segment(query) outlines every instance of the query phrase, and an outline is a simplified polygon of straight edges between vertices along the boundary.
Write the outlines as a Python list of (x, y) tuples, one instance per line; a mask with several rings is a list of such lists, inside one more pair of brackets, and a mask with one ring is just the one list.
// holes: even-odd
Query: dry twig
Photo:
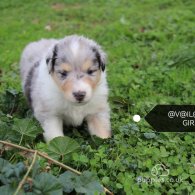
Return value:
[(35, 150), (33, 158), (33, 160), (26, 173), (21, 181), (18, 186), (14, 194), (15, 195), (17, 195), (24, 184), (28, 176), (34, 165), (37, 155), (37, 150)]

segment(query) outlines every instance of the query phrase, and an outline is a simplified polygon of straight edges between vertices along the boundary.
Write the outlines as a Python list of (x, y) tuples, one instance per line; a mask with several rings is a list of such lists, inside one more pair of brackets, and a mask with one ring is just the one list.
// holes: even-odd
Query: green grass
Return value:
[[(69, 165), (81, 171), (88, 170), (96, 173), (103, 184), (117, 194), (195, 194), (195, 176), (194, 133), (156, 133), (154, 138), (148, 139), (144, 136), (144, 132), (154, 132), (143, 118), (139, 123), (133, 122), (132, 115), (139, 114), (142, 118), (157, 104), (194, 104), (195, 96), (195, 47), (194, 43), (195, 27), (195, 4), (193, 0), (151, 0), (97, 1), (93, 0), (83, 1), (59, 0), (57, 4), (55, 0), (14, 0), (10, 1), (0, 0), (0, 7), (1, 12), (0, 21), (0, 96), (1, 120), (7, 124), (14, 123), (13, 118), (28, 118), (31, 114), (21, 92), (19, 73), (19, 61), (22, 50), (29, 42), (44, 38), (60, 38), (72, 34), (84, 35), (95, 40), (102, 45), (108, 56), (107, 72), (110, 91), (109, 101), (112, 109), (111, 117), (113, 137), (106, 141), (94, 140), (84, 131), (79, 132), (76, 128), (66, 134), (80, 143), (81, 147), (80, 151), (72, 153), (71, 160), (63, 160)], [(169, 178), (183, 177), (182, 183), (171, 182), (163, 183), (138, 183), (137, 178), (152, 178), (151, 171), (153, 166), (160, 163), (164, 164), (170, 171)], [(30, 143), (31, 147), (41, 149), (46, 147), (42, 140), (37, 139)], [(47, 30), (46, 25), (52, 29)], [(12, 118), (6, 114), (12, 114)], [(27, 145), (24, 139), (23, 145)], [(8, 159), (9, 155), (3, 157)], [(20, 159), (16, 157), (15, 162)]]

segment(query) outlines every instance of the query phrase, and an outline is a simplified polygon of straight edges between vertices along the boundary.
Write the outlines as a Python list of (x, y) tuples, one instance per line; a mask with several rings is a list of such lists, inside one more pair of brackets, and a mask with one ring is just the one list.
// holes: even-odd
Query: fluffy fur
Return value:
[(69, 36), (59, 40), (51, 39), (47, 40), (43, 39), (37, 42), (30, 43), (24, 50), (21, 59), (21, 73), (23, 90), (34, 112), (34, 114), (44, 130), (44, 137), (47, 142), (58, 136), (63, 136), (63, 124), (77, 126), (82, 124), (83, 120), (87, 120), (88, 127), (90, 134), (98, 136), (102, 138), (106, 138), (111, 136), (109, 106), (107, 101), (108, 91), (105, 68), (105, 54), (99, 45), (93, 41), (84, 37), (75, 35)]

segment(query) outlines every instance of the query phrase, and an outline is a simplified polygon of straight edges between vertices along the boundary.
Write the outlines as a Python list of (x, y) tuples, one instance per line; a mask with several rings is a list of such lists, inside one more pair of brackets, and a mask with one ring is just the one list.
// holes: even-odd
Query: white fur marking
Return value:
[(79, 45), (78, 41), (74, 40), (71, 44), (70, 47), (73, 54), (75, 57), (77, 54), (79, 49)]

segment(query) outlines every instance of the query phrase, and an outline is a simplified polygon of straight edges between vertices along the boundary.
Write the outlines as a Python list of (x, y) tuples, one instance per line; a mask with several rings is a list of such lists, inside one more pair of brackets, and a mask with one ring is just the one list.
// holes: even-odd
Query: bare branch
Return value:
[(36, 150), (35, 149), (33, 159), (31, 164), (28, 169), (22, 180), (20, 182), (14, 194), (15, 195), (17, 195), (24, 184), (29, 174), (33, 167), (36, 160), (37, 155), (38, 151)]

